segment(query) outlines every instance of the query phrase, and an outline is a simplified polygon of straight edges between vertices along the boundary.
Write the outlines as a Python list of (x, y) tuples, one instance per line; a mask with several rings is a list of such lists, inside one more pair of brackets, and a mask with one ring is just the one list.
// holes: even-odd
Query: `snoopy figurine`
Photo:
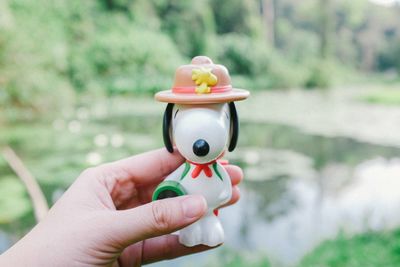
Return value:
[(159, 92), (155, 96), (156, 100), (168, 103), (163, 117), (163, 139), (167, 150), (172, 153), (174, 149), (173, 143), (180, 153), (187, 161), (168, 176), (156, 189), (153, 194), (153, 200), (192, 194), (200, 194), (204, 196), (208, 206), (206, 214), (198, 221), (179, 231), (179, 242), (184, 245), (190, 247), (201, 244), (209, 246), (215, 246), (224, 242), (224, 231), (217, 215), (217, 208), (231, 200), (232, 191), (231, 180), (226, 171), (218, 161), (224, 154), (226, 150), (233, 151), (237, 143), (239, 126), (238, 117), (234, 102), (245, 99), (250, 95), (247, 90), (232, 88), (229, 74), (225, 66), (214, 64), (209, 57), (201, 56), (193, 58), (191, 64), (179, 67), (176, 72), (173, 89)]

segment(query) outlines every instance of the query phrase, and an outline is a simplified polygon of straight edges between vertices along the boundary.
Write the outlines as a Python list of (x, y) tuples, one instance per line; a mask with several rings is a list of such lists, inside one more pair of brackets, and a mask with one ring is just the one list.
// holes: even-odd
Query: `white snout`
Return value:
[(228, 109), (226, 104), (216, 104), (212, 105), (175, 105), (173, 112), (173, 135), (175, 144), (180, 153), (187, 159), (190, 161), (198, 163), (206, 163), (217, 159), (225, 150), (228, 142), (230, 121)]

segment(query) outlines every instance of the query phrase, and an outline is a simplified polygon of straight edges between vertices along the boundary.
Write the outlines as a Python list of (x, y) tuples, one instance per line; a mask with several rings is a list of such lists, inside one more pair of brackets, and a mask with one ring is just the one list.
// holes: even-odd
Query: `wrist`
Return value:
[(46, 265), (43, 265), (40, 259), (43, 259), (47, 253), (41, 249), (41, 241), (44, 238), (37, 239), (36, 242), (34, 237), (38, 224), (27, 234), (10, 248), (2, 254), (0, 256), (0, 266), (11, 266), (15, 267), (36, 266), (41, 266), (46, 267)]

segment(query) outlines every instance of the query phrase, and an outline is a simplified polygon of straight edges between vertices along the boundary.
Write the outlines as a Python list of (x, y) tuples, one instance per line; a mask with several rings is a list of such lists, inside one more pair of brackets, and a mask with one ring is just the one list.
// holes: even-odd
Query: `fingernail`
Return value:
[(205, 199), (201, 196), (191, 195), (193, 196), (188, 196), (183, 199), (182, 202), (182, 207), (185, 217), (190, 218), (198, 217), (203, 214), (206, 208), (206, 204)]

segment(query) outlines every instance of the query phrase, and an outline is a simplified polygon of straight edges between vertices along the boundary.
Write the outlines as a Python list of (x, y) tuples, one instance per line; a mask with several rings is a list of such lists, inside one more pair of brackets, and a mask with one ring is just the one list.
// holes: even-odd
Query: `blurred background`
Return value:
[(399, 266), (400, 259), (400, 2), (393, 0), (208, 0), (189, 1), (167, 0), (35, 0), (0, 0), (0, 252), (5, 251), (33, 226), (43, 204), (42, 193), (50, 206), (58, 199), (84, 168), (162, 146), (161, 121), (164, 105), (153, 100), (153, 93), (170, 88), (175, 69), (197, 55), (207, 55), (230, 69), (234, 86), (251, 89), (251, 98), (237, 104), (241, 120), (241, 134), (238, 149), (228, 155), (228, 160), (244, 168), (245, 180), (241, 186), (242, 200), (236, 205), (220, 212), (226, 230), (227, 242), (213, 251), (153, 265), (165, 266)]

